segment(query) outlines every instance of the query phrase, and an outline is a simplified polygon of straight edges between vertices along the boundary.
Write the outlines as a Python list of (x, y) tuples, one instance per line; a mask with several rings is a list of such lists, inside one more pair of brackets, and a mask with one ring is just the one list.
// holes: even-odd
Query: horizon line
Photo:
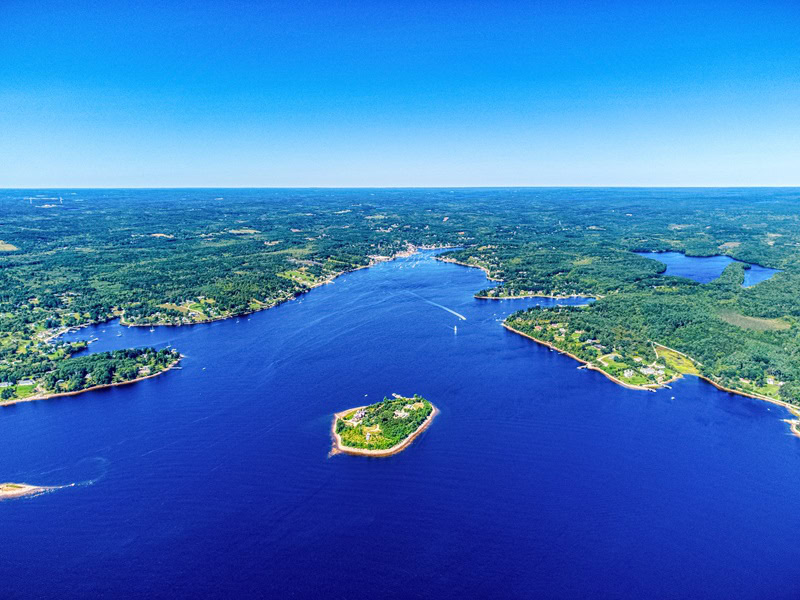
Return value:
[(224, 190), (363, 190), (429, 190), (482, 189), (793, 189), (800, 188), (800, 183), (788, 185), (466, 185), (446, 186), (442, 185), (424, 186), (319, 186), (257, 186), (112, 186), (62, 186), (22, 187), (0, 186), (0, 190), (4, 191), (19, 190)]

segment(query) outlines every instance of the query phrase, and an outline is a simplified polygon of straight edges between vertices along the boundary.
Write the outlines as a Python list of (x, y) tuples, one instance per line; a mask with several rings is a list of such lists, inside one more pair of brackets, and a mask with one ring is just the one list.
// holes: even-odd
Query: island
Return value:
[(428, 400), (415, 394), (413, 397), (404, 397), (394, 393), (391, 398), (385, 398), (380, 402), (371, 405), (354, 408), (335, 414), (332, 427), (333, 443), (333, 454), (342, 453), (380, 457), (393, 455), (403, 450), (423, 431), (430, 425), (438, 411)]
[(41, 486), (37, 486), (21, 483), (9, 483), (0, 483), (0, 500), (15, 498), (41, 493), (48, 490), (49, 488)]

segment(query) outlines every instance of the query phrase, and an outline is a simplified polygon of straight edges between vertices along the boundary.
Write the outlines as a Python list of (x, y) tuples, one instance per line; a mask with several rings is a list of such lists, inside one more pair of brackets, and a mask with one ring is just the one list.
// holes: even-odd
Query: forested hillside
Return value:
[[(53, 392), (51, 375), (74, 358), (75, 348), (45, 341), (64, 328), (121, 316), (130, 325), (201, 323), (272, 306), (340, 274), (418, 245), (458, 246), (448, 257), (484, 269), (501, 283), (477, 294), (487, 296), (586, 294), (599, 299), (587, 309), (557, 309), (514, 316), (517, 325), (562, 322), (625, 359), (635, 354), (650, 361), (653, 343), (667, 345), (696, 359), (702, 371), (734, 387), (756, 386), (761, 392), (797, 401), (800, 373), (797, 369), (800, 274), (800, 193), (796, 190), (747, 190), (440, 189), (434, 190), (124, 190), (4, 191), (0, 195), (0, 382), (7, 382), (5, 396)], [(783, 270), (773, 278), (748, 289), (740, 288), (742, 265), (732, 265), (718, 281), (703, 285), (684, 279), (662, 277), (662, 264), (633, 254), (630, 250), (674, 250), (700, 256), (721, 254)], [(35, 386), (20, 386), (19, 380), (35, 378)]]

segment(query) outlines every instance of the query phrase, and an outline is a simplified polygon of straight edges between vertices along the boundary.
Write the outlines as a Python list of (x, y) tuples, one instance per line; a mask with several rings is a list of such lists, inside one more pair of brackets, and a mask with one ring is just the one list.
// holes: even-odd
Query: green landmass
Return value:
[[(757, 190), (437, 189), (433, 190), (117, 190), (64, 192), (64, 203), (41, 211), (26, 191), (0, 200), (4, 252), (0, 252), (0, 383), (13, 383), (14, 395), (39, 393), (62, 363), (69, 364), (81, 346), (46, 341), (65, 328), (122, 317), (124, 323), (139, 325), (200, 323), (244, 314), (279, 304), (337, 276), (418, 245), (459, 247), (441, 257), (485, 269), (498, 284), (477, 291), (477, 296), (582, 295), (598, 299), (586, 308), (542, 309), (512, 316), (508, 323), (553, 333), (551, 342), (636, 385), (659, 385), (681, 371), (654, 350), (660, 344), (685, 355), (702, 375), (731, 388), (800, 404), (800, 193), (795, 189)], [(724, 255), (782, 270), (775, 277), (750, 288), (741, 288), (745, 265), (732, 263), (718, 280), (707, 285), (665, 275), (662, 263), (634, 254), (633, 250), (678, 251), (694, 256)]]
[[(797, 369), (796, 362), (798, 357), (796, 320), (793, 315), (783, 316), (780, 320), (750, 317), (743, 315), (753, 304), (753, 289), (741, 287), (743, 275), (741, 264), (732, 263), (715, 282), (703, 285), (679, 282), (666, 286), (638, 284), (602, 298), (590, 305), (581, 307), (534, 308), (512, 314), (506, 321), (510, 327), (570, 353), (627, 384), (649, 386), (662, 385), (683, 374), (699, 374), (724, 387), (781, 400), (798, 405)], [(769, 281), (761, 284), (763, 290), (769, 290)]]
[(417, 430), (433, 411), (433, 407), (429, 401), (415, 394), (412, 398), (398, 397), (386, 398), (382, 401), (360, 409), (354, 410), (336, 419), (335, 430), (340, 437), (343, 445), (348, 447), (369, 450), (383, 450), (388, 449), (402, 442)]
[(0, 384), (0, 404), (36, 396), (75, 392), (98, 386), (114, 385), (157, 374), (171, 367), (180, 357), (177, 351), (166, 349), (156, 350), (152, 348), (133, 348), (122, 350), (96, 353), (84, 356), (72, 356), (59, 360), (44, 360), (26, 366), (27, 379), (16, 379), (16, 374), (11, 370), (10, 380)]

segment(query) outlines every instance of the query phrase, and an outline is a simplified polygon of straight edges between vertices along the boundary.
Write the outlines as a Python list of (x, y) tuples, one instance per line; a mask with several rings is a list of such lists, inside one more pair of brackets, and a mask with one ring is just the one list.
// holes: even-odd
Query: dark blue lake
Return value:
[[(83, 330), (73, 337), (99, 337), (92, 351), (145, 344), (174, 346), (186, 354), (182, 369), (136, 384), (71, 397), (16, 405), (0, 410), (0, 480), (79, 485), (40, 496), (0, 503), (0, 578), (4, 595), (15, 598), (107, 597), (424, 598), (800, 598), (796, 567), (800, 559), (800, 440), (790, 434), (783, 408), (721, 392), (693, 377), (657, 393), (627, 390), (563, 356), (501, 328), (503, 316), (538, 300), (480, 301), (471, 296), (487, 284), (482, 271), (436, 262), (426, 253), (349, 274), (292, 302), (249, 317), (193, 327), (127, 329), (111, 323)], [(394, 393), (425, 395), (442, 410), (430, 428), (402, 454), (383, 459), (329, 455), (331, 413)]]
[[(688, 278), (703, 283), (708, 283), (718, 278), (729, 264), (735, 262), (740, 262), (728, 256), (718, 255), (707, 257), (691, 257), (679, 252), (634, 252), (638, 255), (661, 262), (667, 266), (666, 270), (662, 275)], [(755, 264), (750, 264), (750, 268), (745, 270), (744, 279), (742, 286), (746, 288), (771, 278), (778, 270), (765, 267)]]

